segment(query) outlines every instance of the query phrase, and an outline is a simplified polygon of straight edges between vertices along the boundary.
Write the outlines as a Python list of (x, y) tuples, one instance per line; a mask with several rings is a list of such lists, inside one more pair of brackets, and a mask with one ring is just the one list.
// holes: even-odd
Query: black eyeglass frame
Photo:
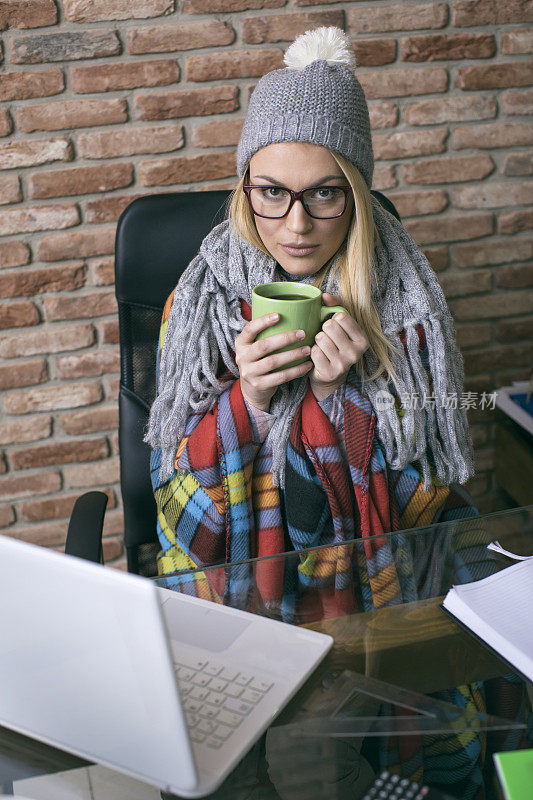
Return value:
[[(246, 196), (251, 210), (254, 215), (269, 219), (280, 219), (288, 215), (295, 201), (300, 200), (307, 214), (314, 219), (331, 219), (339, 217), (343, 215), (346, 209), (348, 201), (348, 197), (352, 194), (352, 187), (324, 186), (313, 186), (307, 187), (299, 191), (295, 191), (283, 186), (269, 185), (259, 185), (243, 184), (243, 190)], [(338, 189), (344, 193), (344, 204), (341, 213), (326, 217), (318, 217), (310, 213), (306, 203), (303, 198), (303, 194), (310, 189)], [(289, 192), (291, 198), (288, 208), (284, 214), (274, 217), (260, 214), (254, 210), (251, 200), (250, 195), (252, 189), (271, 189), (273, 188), (282, 189)]]

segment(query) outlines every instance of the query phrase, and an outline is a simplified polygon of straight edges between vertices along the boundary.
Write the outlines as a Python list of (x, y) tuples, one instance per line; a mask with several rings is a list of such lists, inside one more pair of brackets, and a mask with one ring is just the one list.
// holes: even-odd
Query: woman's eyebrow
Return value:
[[(312, 184), (314, 186), (319, 186), (328, 181), (336, 179), (341, 180), (346, 180), (344, 174), (343, 176), (337, 175), (329, 175), (324, 177), (320, 180)], [(269, 181), (275, 185), (276, 185), (281, 187), (285, 185), (267, 175), (257, 175), (256, 180), (261, 178)]]

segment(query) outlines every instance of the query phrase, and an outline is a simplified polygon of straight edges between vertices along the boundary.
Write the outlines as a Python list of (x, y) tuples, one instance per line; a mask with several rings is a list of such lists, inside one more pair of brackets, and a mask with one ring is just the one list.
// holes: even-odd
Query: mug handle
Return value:
[(327, 316), (334, 314), (338, 312), (342, 312), (347, 314), (349, 313), (346, 309), (339, 305), (333, 306), (329, 306), (321, 305), (320, 317), (321, 319), (321, 324), (323, 324)]

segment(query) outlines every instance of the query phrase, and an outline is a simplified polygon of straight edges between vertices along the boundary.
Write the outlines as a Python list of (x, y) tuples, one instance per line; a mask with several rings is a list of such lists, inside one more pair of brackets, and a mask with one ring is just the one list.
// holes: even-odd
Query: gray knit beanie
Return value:
[[(253, 91), (237, 150), (237, 172), (240, 178), (245, 173), (249, 160), (256, 151), (270, 143), (298, 141), (321, 145), (342, 155), (359, 169), (370, 190), (372, 183), (374, 163), (368, 108), (363, 90), (354, 74), (355, 60), (348, 37), (341, 29), (332, 26), (319, 28), (299, 36), (287, 50), (284, 59), (288, 67), (270, 72), (262, 77)], [(308, 63), (315, 53), (320, 57)]]

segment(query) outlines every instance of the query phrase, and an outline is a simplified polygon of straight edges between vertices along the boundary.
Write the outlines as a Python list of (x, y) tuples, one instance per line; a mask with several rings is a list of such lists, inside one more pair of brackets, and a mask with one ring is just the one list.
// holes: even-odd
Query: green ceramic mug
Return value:
[[(275, 351), (282, 352), (308, 345), (312, 347), (315, 342), (315, 336), (321, 329), (323, 323), (327, 317), (338, 312), (348, 313), (345, 308), (338, 306), (327, 306), (322, 304), (322, 293), (319, 288), (311, 285), (297, 282), (282, 281), (264, 284), (256, 286), (252, 292), (252, 320), (270, 313), (279, 313), (279, 321), (259, 333), (255, 340), (269, 337), (276, 334), (301, 329), (305, 331), (306, 335), (304, 339)], [(285, 369), (305, 362), (309, 358), (301, 358), (275, 370)]]

